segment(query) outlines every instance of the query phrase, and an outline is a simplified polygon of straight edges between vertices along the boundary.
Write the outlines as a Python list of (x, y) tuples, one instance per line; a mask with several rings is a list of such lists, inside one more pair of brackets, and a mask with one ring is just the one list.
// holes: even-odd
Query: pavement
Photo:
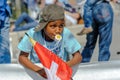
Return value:
[[(114, 18), (113, 31), (113, 35), (112, 42), (110, 50), (111, 52), (111, 56), (110, 60), (119, 60), (120, 58), (120, 45), (119, 40), (120, 42), (120, 35), (119, 37), (120, 33), (120, 4), (112, 4), (112, 6), (114, 10)], [(10, 32), (10, 42), (11, 42), (10, 46), (11, 46), (10, 48), (11, 52), (12, 62), (15, 63), (17, 62), (17, 58), (19, 54), (20, 51), (18, 50), (17, 46), (21, 38), (22, 36), (23, 38), (23, 36), (26, 31), (21, 31), (19, 32)], [(86, 35), (81, 36), (77, 36), (76, 33), (77, 33), (82, 29), (84, 25), (82, 24), (78, 25), (73, 25), (68, 27), (79, 42), (82, 46), (81, 50), (80, 50), (82, 53), (82, 49), (83, 49), (86, 42)], [(98, 42), (97, 44), (92, 57), (91, 62), (97, 62), (98, 56), (98, 49), (99, 51), (98, 46)]]

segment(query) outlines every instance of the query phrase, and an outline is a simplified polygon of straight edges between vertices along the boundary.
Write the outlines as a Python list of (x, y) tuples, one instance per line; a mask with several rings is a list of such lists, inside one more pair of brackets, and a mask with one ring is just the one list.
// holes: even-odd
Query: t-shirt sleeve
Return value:
[[(24, 35), (23, 39), (22, 39), (18, 45), (18, 49), (25, 52), (30, 53), (32, 48), (32, 45), (28, 37), (29, 36)], [(34, 37), (32, 36), (33, 32), (34, 31), (30, 30), (26, 33), (31, 37)]]
[(69, 29), (68, 31), (67, 27), (65, 30), (64, 28), (64, 34), (65, 44), (64, 42), (65, 46), (65, 50), (69, 53), (72, 54), (79, 50), (80, 50), (81, 46), (80, 44), (74, 36), (70, 31)]

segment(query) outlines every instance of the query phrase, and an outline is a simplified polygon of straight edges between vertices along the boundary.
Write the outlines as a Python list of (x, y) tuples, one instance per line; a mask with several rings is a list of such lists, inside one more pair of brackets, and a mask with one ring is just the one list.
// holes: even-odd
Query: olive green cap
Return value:
[(55, 4), (50, 4), (52, 5), (45, 6), (41, 12), (40, 14), (40, 18), (39, 21), (40, 19), (39, 23), (40, 23), (37, 27), (36, 26), (34, 30), (37, 31), (39, 31), (43, 29), (48, 23), (48, 22), (57, 20), (64, 19), (64, 11), (63, 7), (59, 6)]

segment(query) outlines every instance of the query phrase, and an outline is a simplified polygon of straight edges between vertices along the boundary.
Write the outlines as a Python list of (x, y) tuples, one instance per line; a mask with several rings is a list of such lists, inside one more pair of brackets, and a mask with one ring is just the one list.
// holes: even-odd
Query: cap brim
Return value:
[(37, 32), (43, 29), (48, 23), (49, 22), (44, 22), (42, 23), (41, 23), (37, 26), (35, 27), (34, 31)]

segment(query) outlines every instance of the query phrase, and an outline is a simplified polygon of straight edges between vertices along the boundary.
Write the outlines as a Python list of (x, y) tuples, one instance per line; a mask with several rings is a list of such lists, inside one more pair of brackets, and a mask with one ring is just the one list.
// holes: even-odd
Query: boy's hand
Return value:
[(47, 76), (44, 69), (43, 69), (36, 71), (38, 74), (47, 79)]

